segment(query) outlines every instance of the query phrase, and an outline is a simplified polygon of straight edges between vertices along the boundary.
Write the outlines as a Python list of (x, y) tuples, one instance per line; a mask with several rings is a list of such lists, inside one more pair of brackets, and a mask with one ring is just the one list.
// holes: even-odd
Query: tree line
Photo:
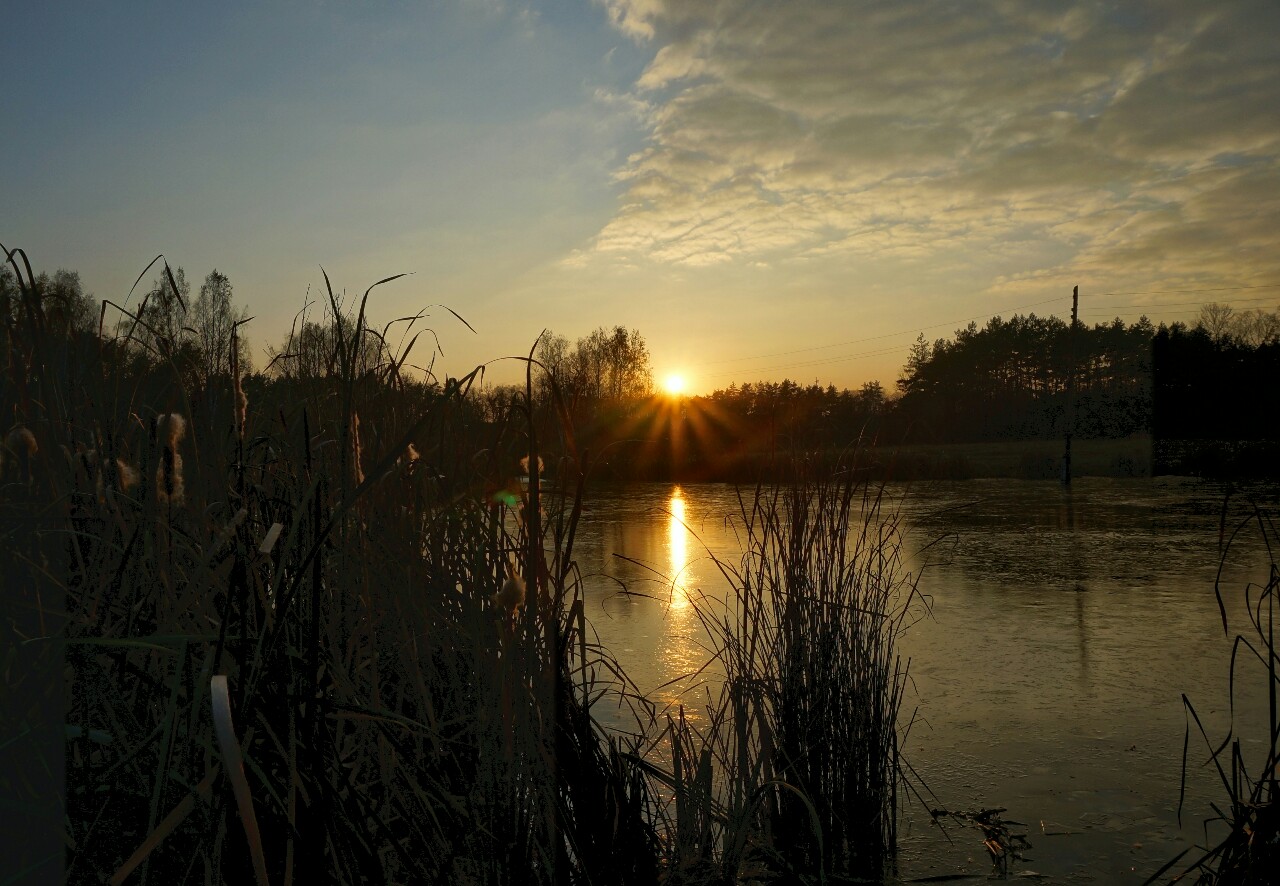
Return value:
[[(731, 384), (708, 395), (675, 399), (655, 394), (650, 353), (640, 330), (602, 326), (575, 340), (548, 330), (538, 338), (532, 352), (530, 402), (524, 385), (475, 385), (461, 402), (479, 436), (530, 409), (542, 443), (548, 450), (589, 449), (618, 476), (670, 476), (679, 464), (739, 463), (749, 456), (790, 449), (833, 450), (853, 445), (962, 442), (1055, 438), (1070, 430), (1077, 437), (1121, 437), (1149, 433), (1160, 439), (1257, 439), (1274, 437), (1268, 417), (1275, 412), (1280, 364), (1280, 311), (1242, 311), (1211, 302), (1193, 323), (1153, 324), (1146, 318), (1089, 325), (1029, 314), (973, 323), (931, 343), (921, 334), (912, 346), (892, 393), (876, 380), (852, 390), (788, 379)], [(114, 361), (140, 376), (162, 363), (176, 370), (185, 389), (205, 392), (208, 408), (227, 408), (232, 373), (284, 400), (299, 386), (325, 384), (340, 360), (348, 361), (356, 377), (382, 380), (405, 405), (427, 403), (443, 389), (428, 356), (415, 352), (414, 317), (377, 327), (339, 298), (304, 309), (282, 341), (265, 349), (267, 363), (256, 373), (240, 328), (250, 318), (225, 274), (211, 270), (194, 296), (183, 269), (164, 269), (132, 309), (95, 301), (72, 270), (34, 278), (48, 324), (71, 337), (88, 337), (115, 349)], [(9, 316), (19, 303), (14, 275), (0, 269), (0, 317)]]

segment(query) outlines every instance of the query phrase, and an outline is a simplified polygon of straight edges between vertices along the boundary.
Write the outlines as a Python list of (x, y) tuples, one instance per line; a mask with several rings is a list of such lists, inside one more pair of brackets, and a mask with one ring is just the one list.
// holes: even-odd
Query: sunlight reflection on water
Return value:
[[(1007, 805), (1009, 818), (1027, 822), (1033, 850), (1025, 867), (1065, 879), (1139, 883), (1198, 834), (1209, 800), (1222, 800), (1210, 779), (1191, 780), (1182, 830), (1175, 818), (1185, 716), (1179, 699), (1185, 691), (1216, 737), (1223, 733), (1229, 652), (1213, 596), (1222, 490), (1193, 481), (1105, 481), (1085, 478), (1069, 492), (1052, 483), (976, 481), (890, 489), (905, 514), (908, 568), (923, 571), (921, 587), (934, 606), (900, 641), (901, 651), (913, 661), (904, 715), (919, 714), (906, 745), (907, 757), (948, 809)], [(729, 486), (638, 484), (598, 489), (588, 500), (577, 553), (583, 570), (588, 617), (631, 678), (660, 707), (682, 705), (696, 718), (717, 681), (715, 673), (698, 673), (708, 660), (707, 641), (693, 603), (722, 596), (728, 584), (709, 556), (736, 565), (742, 553), (728, 516), (739, 513), (736, 492)], [(916, 805), (905, 805), (901, 841), (905, 876), (988, 871), (982, 844), (960, 831), (948, 845)], [(1232, 595), (1255, 573), (1257, 546), (1246, 539), (1223, 587)], [(1243, 627), (1232, 611), (1232, 634)], [(616, 727), (632, 726), (619, 714)]]
[(664, 621), (656, 651), (658, 666), (668, 682), (654, 692), (651, 699), (673, 710), (681, 704), (686, 704), (686, 717), (695, 722), (703, 719), (700, 704), (689, 704), (691, 693), (701, 702), (706, 694), (697, 691), (707, 657), (701, 624), (694, 609), (691, 597), (700, 592), (700, 577), (690, 550), (693, 540), (688, 521), (692, 519), (681, 487), (675, 486), (666, 505), (667, 526), (666, 591)]
[(686, 527), (686, 506), (681, 487), (675, 486), (668, 504), (670, 514), (668, 524), (668, 549), (669, 553), (667, 574), (672, 582), (669, 605), (672, 610), (682, 611), (690, 607), (689, 590), (689, 583), (696, 581), (696, 576), (691, 573), (688, 553), (689, 533)]

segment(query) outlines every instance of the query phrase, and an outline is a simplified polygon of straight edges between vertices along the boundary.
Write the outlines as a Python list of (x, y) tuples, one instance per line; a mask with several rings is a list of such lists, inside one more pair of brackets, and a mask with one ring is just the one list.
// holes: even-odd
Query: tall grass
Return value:
[[(412, 397), (399, 373), (405, 353), (363, 370), (354, 358), (367, 325), (364, 300), (339, 324), (343, 307), (330, 292), (334, 347), (326, 377), (264, 388), (221, 377), (194, 391), (178, 358), (130, 364), (137, 348), (124, 335), (70, 339), (49, 329), (33, 276), (21, 269), (21, 304), (5, 314), (7, 372), (0, 405), (41, 443), (31, 472), (4, 478), (2, 558), (21, 566), (6, 578), (6, 600), (23, 618), (5, 623), (6, 639), (52, 674), (65, 675), (65, 711), (37, 746), (67, 750), (49, 769), (65, 769), (65, 876), (71, 882), (623, 882), (656, 878), (656, 836), (643, 817), (645, 784), (617, 742), (610, 742), (589, 717), (601, 652), (586, 642), (577, 575), (569, 559), (580, 501), (571, 494), (494, 497), (495, 490), (516, 489), (517, 454), (537, 451), (527, 414), (488, 428), (469, 421), (465, 396), (475, 374)], [(493, 602), (514, 562), (529, 587), (528, 599), (515, 614)], [(96, 473), (119, 458), (142, 479), (128, 490)], [(60, 795), (56, 780), (37, 780), (29, 796)], [(577, 465), (564, 463), (561, 478), (574, 478)]]
[[(1257, 531), (1271, 559), (1266, 583), (1244, 588), (1244, 608), (1250, 629), (1233, 637), (1230, 669), (1229, 708), (1235, 719), (1237, 679), (1248, 676), (1261, 681), (1267, 700), (1266, 736), (1238, 735), (1234, 722), (1219, 742), (1211, 739), (1189, 697), (1182, 696), (1188, 720), (1184, 742), (1182, 787), (1185, 794), (1187, 764), (1191, 754), (1192, 724), (1204, 746), (1204, 766), (1211, 766), (1221, 784), (1227, 802), (1213, 805), (1213, 816), (1204, 821), (1205, 845), (1183, 851), (1147, 881), (1156, 882), (1191, 852), (1193, 859), (1174, 880), (1193, 877), (1197, 884), (1270, 884), (1276, 882), (1280, 865), (1280, 675), (1280, 650), (1275, 639), (1280, 589), (1280, 571), (1276, 563), (1276, 546), (1280, 539), (1272, 517), (1255, 505), (1250, 516), (1230, 529), (1226, 523), (1227, 507), (1224, 501), (1222, 530), (1222, 564), (1226, 563), (1234, 543), (1243, 531)], [(1225, 635), (1231, 637), (1220, 571), (1214, 587)], [(1260, 762), (1257, 758), (1257, 746), (1263, 751)], [(1258, 768), (1251, 771), (1249, 757)], [(1179, 817), (1184, 801), (1180, 796)]]
[(662, 722), (668, 755), (655, 757), (641, 737), (607, 733), (592, 714), (603, 695), (618, 692), (645, 709), (615, 662), (592, 641), (573, 553), (587, 473), (565, 425), (553, 492), (541, 491), (531, 358), (524, 401), (500, 421), (478, 421), (467, 394), (481, 371), (426, 388), (401, 374), (414, 342), (370, 365), (366, 310), (370, 291), (353, 307), (327, 291), (331, 350), (319, 377), (200, 379), (179, 349), (148, 349), (136, 336), (142, 311), (126, 311), (117, 331), (81, 332), (59, 326), (21, 251), (5, 252), (20, 281), (19, 303), (5, 306), (0, 403), (5, 439), (21, 429), (0, 470), (0, 562), (6, 563), (3, 621), (7, 700), (20, 702), (0, 741), (36, 763), (4, 776), (10, 803), (42, 804), (64, 828), (52, 850), (31, 840), (18, 869), (32, 882), (47, 882), (60, 861), (69, 883), (649, 883), (858, 873), (876, 878), (891, 865), (900, 766), (897, 727), (905, 669), (894, 646), (913, 587), (901, 570), (898, 526), (856, 471), (800, 468), (792, 483), (744, 499), (747, 553), (739, 564), (722, 564), (736, 595), (697, 610), (713, 637), (724, 689), (704, 722), (676, 712)]
[(789, 482), (740, 497), (744, 553), (738, 564), (717, 561), (733, 590), (726, 601), (695, 600), (696, 609), (714, 644), (714, 662), (724, 680), (702, 719), (691, 718), (683, 708), (670, 715), (666, 727), (672, 763), (658, 778), (672, 796), (668, 849), (672, 871), (731, 883), (744, 876), (824, 879), (830, 875), (878, 882), (893, 870), (902, 762), (898, 731), (908, 664), (898, 654), (897, 640), (913, 610), (915, 580), (903, 566), (901, 526), (884, 503), (883, 487), (872, 483), (850, 458), (832, 466), (797, 459)]

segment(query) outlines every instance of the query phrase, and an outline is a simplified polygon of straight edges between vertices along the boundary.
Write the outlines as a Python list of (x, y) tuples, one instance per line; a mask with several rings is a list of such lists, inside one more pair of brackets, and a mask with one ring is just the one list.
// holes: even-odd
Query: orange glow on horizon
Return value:
[(668, 395), (677, 396), (681, 395), (685, 392), (687, 385), (685, 377), (679, 373), (670, 373), (663, 379), (663, 389)]

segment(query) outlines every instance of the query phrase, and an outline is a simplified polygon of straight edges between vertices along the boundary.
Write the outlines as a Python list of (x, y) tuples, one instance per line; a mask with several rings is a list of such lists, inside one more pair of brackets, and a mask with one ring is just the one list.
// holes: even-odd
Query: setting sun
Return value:
[(669, 395), (675, 396), (684, 393), (686, 386), (685, 378), (681, 375), (677, 373), (671, 373), (666, 376), (663, 382), (663, 389)]

